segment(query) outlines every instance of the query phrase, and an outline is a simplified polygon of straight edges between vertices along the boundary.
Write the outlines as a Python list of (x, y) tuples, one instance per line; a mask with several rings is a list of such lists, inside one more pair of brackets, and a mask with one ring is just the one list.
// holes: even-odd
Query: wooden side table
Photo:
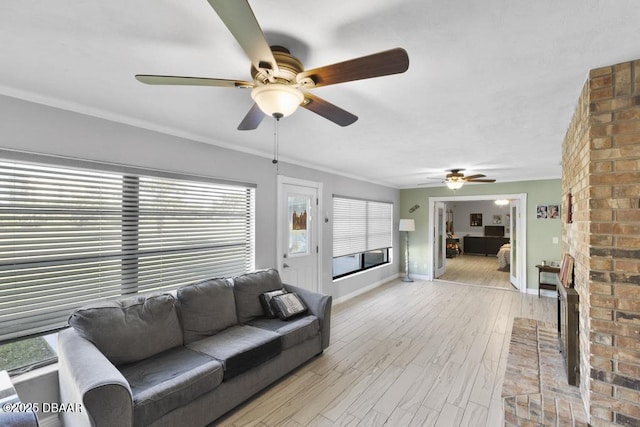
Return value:
[(559, 274), (561, 268), (547, 265), (535, 265), (538, 270), (538, 285), (539, 283), (538, 291), (538, 295), (540, 298), (540, 290), (543, 289), (557, 291), (557, 283), (542, 282), (542, 273), (552, 273)]

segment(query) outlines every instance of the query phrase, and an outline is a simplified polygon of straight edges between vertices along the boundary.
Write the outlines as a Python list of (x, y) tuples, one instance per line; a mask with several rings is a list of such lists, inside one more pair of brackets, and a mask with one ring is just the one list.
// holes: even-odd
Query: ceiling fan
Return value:
[(252, 82), (247, 81), (197, 77), (139, 74), (134, 77), (142, 83), (157, 85), (176, 85), (251, 88), (251, 96), (255, 103), (238, 126), (238, 130), (252, 130), (258, 127), (266, 114), (277, 119), (290, 115), (300, 106), (321, 116), (341, 126), (347, 126), (355, 122), (358, 117), (323, 99), (308, 92), (309, 89), (352, 81), (401, 73), (406, 72), (410, 63), (405, 49), (397, 48), (305, 71), (303, 64), (282, 46), (269, 46), (262, 31), (247, 0), (208, 0), (209, 3), (238, 42), (251, 61), (251, 72)]
[[(430, 179), (439, 180), (447, 185), (447, 187), (453, 190), (456, 190), (462, 187), (466, 182), (475, 183), (492, 183), (496, 181), (495, 179), (482, 179), (486, 176), (483, 174), (476, 174), (464, 177), (466, 176), (460, 172), (466, 169), (458, 168), (460, 169), (452, 169), (448, 170), (444, 180), (442, 180), (439, 178), (427, 178)], [(417, 184), (420, 185), (427, 185), (428, 183)]]
[(491, 183), (495, 182), (495, 179), (483, 179), (486, 175), (482, 174), (478, 174), (467, 176), (465, 177), (463, 173), (460, 172), (466, 169), (449, 169), (444, 181), (448, 188), (455, 190), (461, 188), (465, 183), (469, 182), (471, 183), (476, 182), (487, 183)]

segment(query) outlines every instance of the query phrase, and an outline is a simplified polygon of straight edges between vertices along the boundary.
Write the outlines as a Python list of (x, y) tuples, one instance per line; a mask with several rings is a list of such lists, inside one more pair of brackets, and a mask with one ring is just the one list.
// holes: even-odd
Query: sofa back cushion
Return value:
[(232, 279), (219, 278), (221, 279), (213, 279), (179, 288), (177, 293), (179, 313), (181, 317), (185, 344), (190, 343), (209, 336), (238, 323)]
[(243, 324), (256, 317), (264, 316), (264, 312), (260, 300), (260, 295), (266, 292), (281, 289), (283, 286), (278, 272), (274, 269), (267, 269), (245, 274), (234, 278), (234, 289), (238, 319), (238, 323)]
[(81, 336), (90, 341), (115, 365), (121, 365), (142, 360), (164, 351), (183, 344), (182, 332), (175, 307), (175, 299), (170, 295), (165, 294), (150, 296), (138, 296), (111, 301), (98, 303), (75, 310), (69, 318), (69, 323)]

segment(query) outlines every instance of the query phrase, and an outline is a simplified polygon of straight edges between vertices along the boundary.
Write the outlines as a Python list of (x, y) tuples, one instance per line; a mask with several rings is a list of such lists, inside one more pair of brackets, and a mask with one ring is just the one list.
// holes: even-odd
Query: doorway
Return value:
[(320, 204), (322, 197), (322, 183), (297, 179), (278, 175), (277, 215), (277, 268), (283, 282), (317, 292), (319, 287), (321, 272), (321, 223), (318, 212), (322, 212)]
[(455, 196), (429, 197), (429, 208), (428, 247), (432, 249), (428, 251), (427, 270), (427, 279), (432, 280), (443, 275), (446, 269), (446, 251), (441, 250), (441, 242), (447, 237), (443, 229), (441, 213), (443, 211), (443, 205), (448, 202), (461, 201), (494, 201), (500, 199), (506, 199), (510, 200), (509, 211), (509, 231), (508, 235), (511, 242), (509, 272), (509, 278), (514, 287), (521, 292), (526, 292), (527, 287), (525, 270), (526, 266), (526, 214), (526, 193), (519, 194), (506, 194), (471, 196)]

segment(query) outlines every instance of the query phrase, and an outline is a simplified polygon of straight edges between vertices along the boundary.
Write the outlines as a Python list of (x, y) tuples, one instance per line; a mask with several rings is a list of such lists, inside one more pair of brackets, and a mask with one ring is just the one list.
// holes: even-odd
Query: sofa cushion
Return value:
[(272, 331), (282, 336), (282, 344), (283, 350), (291, 348), (307, 340), (315, 337), (320, 334), (320, 326), (318, 318), (312, 314), (306, 316), (297, 318), (289, 321), (285, 321), (275, 318), (257, 318), (247, 323), (251, 326), (267, 330)]
[(182, 287), (177, 290), (178, 309), (182, 322), (185, 344), (210, 336), (237, 323), (236, 309), (233, 285), (230, 279), (214, 279)]
[(224, 330), (210, 337), (188, 344), (188, 348), (209, 355), (220, 361), (224, 369), (224, 381), (251, 369), (280, 354), (282, 347), (281, 336), (274, 332), (245, 325), (237, 325)]
[(281, 280), (277, 270), (273, 269), (267, 269), (245, 274), (234, 278), (234, 290), (236, 302), (236, 307), (238, 319), (238, 323), (242, 324), (256, 317), (263, 316), (264, 314), (259, 297), (265, 292), (276, 290), (283, 288)]
[(132, 391), (134, 404), (134, 426), (145, 426), (176, 408), (187, 404), (201, 395), (215, 388), (222, 382), (223, 376), (222, 366), (218, 361), (211, 357), (184, 347), (178, 347), (133, 364), (123, 366), (121, 372), (130, 385)]
[(106, 301), (94, 304), (75, 310), (69, 318), (69, 323), (81, 336), (90, 341), (115, 365), (119, 365), (136, 362), (177, 346), (181, 346), (183, 342), (182, 332), (175, 307), (175, 299), (170, 295), (165, 294), (152, 296), (138, 296), (111, 301)]

